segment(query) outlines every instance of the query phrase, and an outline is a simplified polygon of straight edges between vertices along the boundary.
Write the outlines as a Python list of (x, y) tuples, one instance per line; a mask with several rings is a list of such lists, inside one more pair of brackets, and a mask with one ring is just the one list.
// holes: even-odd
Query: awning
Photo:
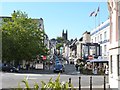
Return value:
[(103, 63), (107, 62), (106, 63), (110, 60), (106, 59), (94, 59), (92, 60), (85, 60), (88, 62), (94, 62)]
[(110, 60), (104, 59), (94, 59), (89, 62), (100, 62), (98, 63), (102, 62), (101, 63), (107, 62), (106, 63)]

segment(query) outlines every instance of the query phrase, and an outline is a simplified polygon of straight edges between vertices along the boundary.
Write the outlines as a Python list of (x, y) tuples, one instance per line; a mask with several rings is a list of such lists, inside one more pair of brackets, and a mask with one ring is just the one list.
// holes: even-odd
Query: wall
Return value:
[(90, 33), (89, 35), (87, 31), (86, 33), (83, 34), (83, 43), (89, 43), (91, 39)]
[(81, 44), (82, 46), (82, 42), (81, 41), (77, 41), (76, 46), (77, 44), (77, 58), (81, 58), (82, 56), (81, 55), (82, 51)]
[(110, 60), (109, 65), (109, 80), (110, 88), (118, 88), (118, 90), (120, 90), (120, 75), (118, 75), (118, 71), (120, 68), (118, 70), (118, 67), (120, 64), (117, 62), (120, 61), (120, 58), (118, 59), (117, 57), (119, 54), (119, 58), (120, 56), (120, 40), (118, 40), (117, 36), (117, 34), (119, 38), (120, 34), (119, 32), (120, 30), (118, 30), (120, 26), (119, 27), (120, 23), (119, 25), (120, 21), (118, 19), (118, 13), (119, 9), (117, 12), (117, 2), (116, 4), (115, 0), (111, 0), (114, 2), (112, 4), (110, 1), (110, 4), (111, 10), (109, 10), (111, 18), (110, 16), (110, 18), (111, 22), (110, 20), (111, 26), (110, 24), (111, 31), (110, 33), (112, 37), (110, 37), (110, 48), (109, 53), (110, 51), (109, 56), (109, 62)]

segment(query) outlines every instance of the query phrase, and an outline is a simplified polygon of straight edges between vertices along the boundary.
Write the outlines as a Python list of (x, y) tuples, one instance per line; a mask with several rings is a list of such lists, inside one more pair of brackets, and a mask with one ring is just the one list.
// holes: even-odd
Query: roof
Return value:
[(83, 41), (83, 37), (82, 36), (79, 40), (79, 41)]
[(84, 35), (86, 32), (86, 34), (90, 34), (90, 32), (86, 31), (82, 34)]

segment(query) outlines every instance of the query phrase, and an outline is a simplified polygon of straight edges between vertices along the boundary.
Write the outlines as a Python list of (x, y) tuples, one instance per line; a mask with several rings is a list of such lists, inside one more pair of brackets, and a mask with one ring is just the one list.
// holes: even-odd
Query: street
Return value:
[[(51, 74), (43, 73), (35, 73), (37, 74), (31, 73), (5, 73), (1, 72), (2, 80), (2, 88), (18, 88), (19, 82), (20, 84), (20, 85), (23, 89), (25, 86), (23, 82), (20, 82), (25, 78), (27, 79), (31, 88), (33, 88), (36, 81), (36, 84), (37, 82), (40, 87), (41, 85), (41, 81), (48, 82), (51, 77), (53, 80), (53, 81), (57, 78), (58, 74), (59, 73), (55, 73), (51, 72)], [(77, 72), (73, 70), (70, 70), (75, 68), (71, 68), (75, 66), (73, 65), (67, 65), (66, 68), (67, 66), (67, 71), (63, 73), (60, 74), (60, 80), (61, 82), (65, 82), (69, 80), (69, 78), (71, 78), (73, 86), (77, 88), (79, 87), (79, 77), (81, 77), (81, 87), (84, 88), (89, 88), (90, 76), (92, 75), (84, 75), (80, 74)], [(93, 77), (93, 87), (98, 88), (103, 88), (104, 81), (104, 77), (100, 75), (91, 76)]]

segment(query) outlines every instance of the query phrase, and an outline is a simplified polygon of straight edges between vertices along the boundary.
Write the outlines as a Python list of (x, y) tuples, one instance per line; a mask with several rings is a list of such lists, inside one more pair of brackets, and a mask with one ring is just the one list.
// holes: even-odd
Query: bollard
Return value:
[(90, 90), (92, 90), (92, 75), (90, 78)]
[(81, 77), (79, 77), (79, 90), (81, 90)]
[(69, 87), (71, 87), (71, 78), (69, 78)]
[(106, 76), (104, 74), (104, 90), (106, 90)]

